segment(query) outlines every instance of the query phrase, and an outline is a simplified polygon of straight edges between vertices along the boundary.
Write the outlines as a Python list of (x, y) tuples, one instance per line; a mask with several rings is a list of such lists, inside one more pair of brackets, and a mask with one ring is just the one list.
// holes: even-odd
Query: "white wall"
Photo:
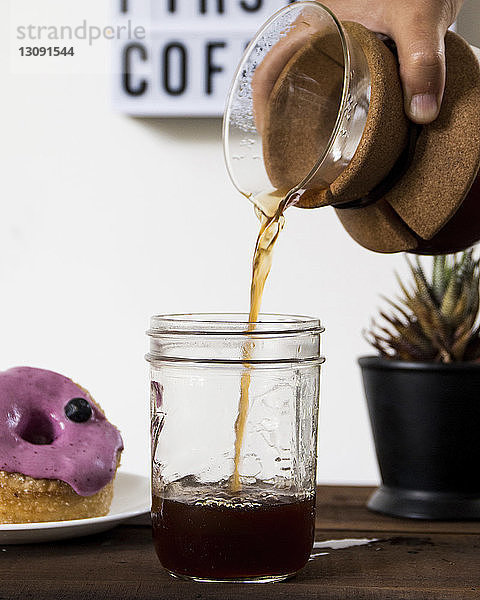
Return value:
[(480, 48), (480, 29), (479, 25), (480, 19), (480, 6), (477, 0), (465, 0), (457, 22), (457, 29), (470, 43)]
[[(226, 176), (221, 151), (220, 120), (139, 120), (112, 113), (108, 79), (105, 75), (21, 75), (10, 72), (8, 1), (0, 1), (0, 71), (2, 79), (0, 122), (1, 215), (0, 220), (0, 368), (23, 364), (48, 368), (64, 373), (89, 388), (113, 422), (121, 428), (126, 444), (124, 470), (148, 473), (148, 404), (145, 330), (151, 314), (187, 311), (247, 310), (250, 263), (257, 224), (251, 206), (235, 192)], [(265, 295), (264, 310), (318, 315), (326, 326), (320, 438), (319, 479), (324, 482), (375, 482), (378, 478), (356, 358), (370, 351), (360, 334), (380, 302), (377, 295), (394, 291), (393, 268), (404, 269), (402, 257), (376, 255), (361, 249), (345, 234), (331, 209), (310, 211), (290, 210)], [(105, 22), (108, 15), (106, 3), (86, 0), (82, 8), (91, 21)]]

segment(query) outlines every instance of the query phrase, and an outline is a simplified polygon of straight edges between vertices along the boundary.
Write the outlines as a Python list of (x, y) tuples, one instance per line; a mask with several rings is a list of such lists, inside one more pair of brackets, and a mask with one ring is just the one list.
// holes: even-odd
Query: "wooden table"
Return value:
[(60, 543), (0, 547), (0, 600), (80, 599), (85, 600), (161, 599), (230, 600), (342, 599), (431, 600), (480, 599), (480, 522), (451, 523), (404, 520), (380, 516), (366, 510), (365, 502), (372, 488), (352, 487), (320, 487), (318, 495), (316, 540), (320, 541), (349, 538), (379, 538), (376, 542), (361, 546), (338, 549), (319, 548), (316, 553), (328, 552), (311, 560), (301, 574), (287, 582), (277, 584), (249, 585), (199, 584), (175, 580), (163, 572), (153, 551), (148, 516), (142, 516), (103, 534)]

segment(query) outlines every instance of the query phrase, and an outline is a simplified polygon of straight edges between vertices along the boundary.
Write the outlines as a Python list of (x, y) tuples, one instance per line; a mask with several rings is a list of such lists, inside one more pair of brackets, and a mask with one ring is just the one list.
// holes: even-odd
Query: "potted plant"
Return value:
[(480, 519), (480, 329), (478, 325), (480, 262), (471, 250), (457, 255), (434, 257), (431, 272), (427, 273), (418, 257), (413, 263), (409, 261), (411, 281), (408, 285), (398, 278), (401, 294), (396, 300), (387, 300), (391, 310), (380, 312), (381, 322), (373, 322), (365, 336), (380, 355), (359, 358), (382, 482), (369, 500), (368, 507), (373, 510), (399, 517), (435, 519)]

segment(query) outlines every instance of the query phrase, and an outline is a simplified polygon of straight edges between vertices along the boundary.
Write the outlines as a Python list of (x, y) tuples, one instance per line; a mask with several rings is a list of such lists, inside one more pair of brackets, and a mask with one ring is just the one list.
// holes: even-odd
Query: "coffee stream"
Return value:
[[(204, 580), (268, 580), (266, 574), (273, 572), (293, 574), (308, 561), (314, 538), (314, 496), (297, 497), (288, 490), (273, 490), (269, 484), (241, 482), (239, 471), (249, 405), (252, 362), (256, 348), (253, 334), (242, 346), (242, 370), (238, 411), (235, 427), (235, 448), (234, 471), (229, 481), (227, 490), (199, 483), (194, 476), (188, 476), (167, 485), (160, 494), (153, 496), (152, 507), (153, 535), (157, 554), (162, 564), (171, 574)], [(292, 203), (290, 194), (277, 192), (254, 198), (258, 216), (261, 223), (253, 260), (250, 309), (247, 332), (253, 332), (257, 324), (264, 287), (271, 267), (273, 250), (285, 221), (283, 211)]]
[[(277, 190), (270, 193), (265, 193), (255, 197), (256, 212), (261, 223), (254, 254), (251, 284), (249, 321), (247, 332), (253, 331), (258, 320), (265, 283), (271, 268), (274, 248), (285, 221), (284, 210), (291, 204), (290, 195)], [(244, 343), (242, 357), (245, 362), (245, 367), (241, 376), (240, 397), (237, 418), (235, 424), (235, 442), (234, 471), (230, 480), (230, 492), (237, 492), (241, 490), (241, 485), (239, 469), (249, 405), (249, 391), (251, 379), (251, 375), (249, 363), (254, 349), (254, 340)]]

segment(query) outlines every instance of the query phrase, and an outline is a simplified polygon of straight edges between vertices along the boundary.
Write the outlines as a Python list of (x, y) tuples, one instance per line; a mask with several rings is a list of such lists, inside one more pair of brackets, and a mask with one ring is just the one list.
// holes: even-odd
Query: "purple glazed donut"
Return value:
[[(2, 495), (12, 482), (6, 478), (10, 473), (20, 475), (24, 490), (28, 490), (32, 499), (39, 490), (30, 480), (56, 480), (62, 489), (67, 489), (66, 484), (73, 489), (67, 492), (85, 498), (96, 495), (114, 479), (123, 445), (120, 433), (108, 420), (88, 392), (64, 376), (51, 371), (27, 367), (16, 367), (0, 373), (0, 475), (0, 519), (2, 523)], [(49, 484), (50, 493), (56, 490)]]

